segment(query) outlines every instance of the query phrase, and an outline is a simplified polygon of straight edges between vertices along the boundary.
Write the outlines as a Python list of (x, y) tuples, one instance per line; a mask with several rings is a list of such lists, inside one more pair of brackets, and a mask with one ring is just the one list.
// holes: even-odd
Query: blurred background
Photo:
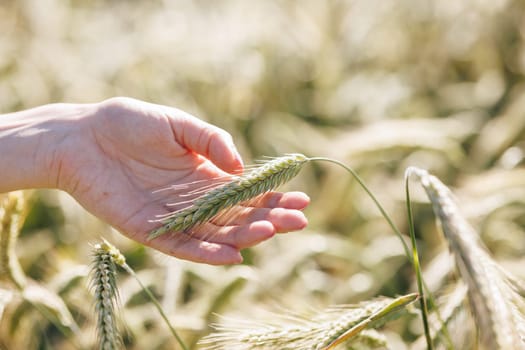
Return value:
[[(0, 114), (54, 102), (97, 102), (113, 96), (127, 96), (182, 109), (231, 132), (247, 164), (261, 158), (291, 152), (337, 158), (357, 170), (404, 233), (408, 231), (403, 176), (408, 165), (428, 169), (454, 190), (463, 213), (476, 228), (495, 258), (518, 277), (525, 278), (525, 83), (525, 2), (518, 0), (350, 0), (346, 1), (224, 0), (78, 1), (74, 0), (0, 0)], [(89, 348), (95, 342), (94, 315), (85, 278), (91, 259), (92, 243), (104, 236), (121, 250), (144, 283), (152, 288), (189, 345), (210, 332), (209, 324), (218, 320), (216, 313), (254, 319), (260, 310), (280, 306), (299, 311), (312, 306), (358, 302), (379, 295), (394, 296), (414, 291), (414, 273), (400, 243), (361, 188), (339, 168), (324, 164), (310, 164), (285, 189), (306, 191), (313, 201), (306, 211), (311, 225), (303, 232), (282, 235), (244, 252), (244, 265), (216, 268), (168, 258), (131, 242), (84, 211), (71, 197), (57, 191), (37, 191), (32, 198), (29, 215), (16, 249), (26, 275), (62, 297), (80, 329), (77, 335), (66, 335), (21, 302), (8, 305), (0, 326), (0, 349), (74, 349), (79, 342)], [(123, 273), (118, 278), (127, 349), (173, 349), (175, 342), (135, 281)], [(416, 233), (428, 285), (438, 294), (454, 276), (450, 257), (427, 200), (415, 181), (412, 185)], [(389, 323), (384, 331), (394, 349), (408, 349), (422, 333), (418, 315)]]

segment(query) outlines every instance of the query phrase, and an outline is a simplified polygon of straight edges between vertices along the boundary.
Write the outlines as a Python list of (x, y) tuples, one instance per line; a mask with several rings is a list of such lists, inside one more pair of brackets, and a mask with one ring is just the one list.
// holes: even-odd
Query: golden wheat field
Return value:
[[(140, 1), (108, 0), (0, 0), (0, 115), (54, 102), (91, 103), (119, 95), (179, 108), (230, 132), (246, 163), (292, 153), (335, 159), (356, 171), (401, 234), (400, 238), (359, 182), (341, 167), (327, 162), (310, 162), (278, 189), (304, 191), (312, 200), (305, 212), (310, 224), (304, 231), (285, 234), (243, 251), (244, 263), (231, 266), (211, 266), (172, 258), (130, 240), (83, 209), (71, 196), (57, 190), (28, 190), (0, 195), (0, 350), (89, 349), (373, 349), (525, 349), (525, 0), (331, 0), (327, 1), (255, 0), (162, 0)], [(405, 182), (408, 167), (412, 218), (428, 311), (423, 313), (412, 252)], [(94, 284), (114, 268), (116, 300), (108, 310)], [(99, 309), (117, 325), (117, 346), (100, 346)], [(177, 337), (161, 316), (148, 291), (156, 298)], [(125, 256), (125, 269), (117, 258), (111, 244)], [(421, 314), (427, 315), (427, 333)]]

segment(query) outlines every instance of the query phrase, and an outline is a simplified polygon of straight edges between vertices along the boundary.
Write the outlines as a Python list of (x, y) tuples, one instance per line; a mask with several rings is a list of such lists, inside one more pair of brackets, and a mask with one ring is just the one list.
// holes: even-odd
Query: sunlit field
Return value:
[[(525, 333), (525, 238), (525, 1), (516, 0), (410, 0), (296, 1), (261, 0), (127, 1), (4, 0), (0, 2), (0, 114), (56, 102), (90, 103), (121, 95), (179, 108), (230, 132), (246, 164), (291, 153), (336, 159), (352, 168), (368, 186), (411, 248), (404, 175), (408, 167), (426, 169), (451, 190), (461, 215), (474, 229), (502, 274), (512, 275), (511, 289), (522, 297), (515, 300), (517, 331), (525, 338)], [(360, 304), (419, 293), (415, 269), (400, 240), (368, 194), (348, 172), (332, 163), (311, 162), (279, 190), (305, 191), (312, 200), (305, 212), (310, 224), (302, 231), (279, 235), (255, 247), (243, 251), (244, 263), (232, 266), (210, 266), (172, 258), (133, 242), (84, 210), (69, 194), (55, 190), (29, 190), (13, 195), (0, 193), (0, 349), (99, 349), (94, 291), (89, 280), (95, 245), (105, 239), (120, 250), (142, 283), (150, 289), (188, 350), (213, 348), (202, 339), (233, 318), (240, 330), (263, 328), (274, 320), (278, 327), (303, 324), (292, 316), (309, 318), (333, 305)], [(409, 179), (414, 230), (429, 308), (434, 349), (487, 349), (482, 333), (499, 324), (476, 316), (475, 285), (458, 266), (458, 249), (443, 231), (418, 178)], [(115, 309), (123, 349), (182, 349), (147, 294), (133, 276), (117, 266), (118, 302)], [(333, 349), (428, 349), (419, 300), (409, 305), (398, 315), (370, 323), (370, 335), (344, 340)], [(279, 343), (240, 345), (228, 338), (225, 346), (212, 349), (290, 349)], [(24, 219), (17, 239), (8, 234), (14, 218)], [(326, 349), (315, 337), (300, 349)]]

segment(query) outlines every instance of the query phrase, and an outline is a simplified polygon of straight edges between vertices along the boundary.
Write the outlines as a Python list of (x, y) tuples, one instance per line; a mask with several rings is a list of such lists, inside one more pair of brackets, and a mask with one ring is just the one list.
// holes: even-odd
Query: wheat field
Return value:
[[(488, 299), (495, 294), (472, 295), (473, 285), (494, 282), (512, 302), (508, 316), (516, 324), (515, 345), (522, 334), (525, 260), (525, 2), (519, 0), (417, 0), (243, 1), (175, 0), (130, 1), (0, 0), (0, 114), (55, 102), (96, 102), (115, 96), (127, 96), (180, 108), (230, 132), (247, 165), (263, 158), (302, 153), (308, 157), (330, 157), (350, 166), (365, 182), (409, 243), (404, 174), (409, 166), (427, 170), (451, 190), (461, 222), (466, 222), (489, 267), (470, 270), (459, 245), (454, 245), (439, 207), (433, 207), (418, 179), (411, 178), (414, 227), (424, 281), (435, 302), (430, 302), (430, 328), (436, 349), (488, 349), (506, 344), (499, 335), (485, 339), (499, 322), (487, 310), (505, 298)], [(0, 349), (87, 349), (98, 348), (96, 288), (89, 287), (95, 245), (104, 237), (121, 251), (141, 282), (150, 289), (188, 349), (214, 348), (206, 339), (222, 339), (216, 330), (231, 330), (224, 319), (240, 320), (238, 332), (247, 323), (276, 331), (272, 318), (303, 325), (305, 317), (337, 305), (363, 305), (378, 298), (397, 298), (418, 292), (414, 269), (400, 241), (366, 192), (339, 167), (320, 162), (310, 162), (278, 189), (306, 191), (312, 201), (306, 212), (310, 224), (304, 231), (282, 235), (243, 252), (244, 264), (222, 267), (203, 265), (170, 258), (129, 240), (87, 212), (67, 194), (53, 190), (26, 191), (0, 195)], [(113, 313), (119, 334), (115, 346), (130, 349), (180, 349), (179, 345), (148, 296), (132, 275), (117, 267), (115, 284), (118, 289)], [(400, 316), (381, 323), (367, 314), (370, 329), (359, 335), (361, 342), (336, 344), (337, 349), (427, 349), (418, 303), (413, 304)]]

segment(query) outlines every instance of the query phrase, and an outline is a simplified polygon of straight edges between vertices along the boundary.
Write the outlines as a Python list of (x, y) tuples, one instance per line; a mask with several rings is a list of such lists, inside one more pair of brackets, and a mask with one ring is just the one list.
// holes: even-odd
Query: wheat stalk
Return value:
[(525, 302), (522, 296), (517, 292), (515, 279), (505, 272), (489, 254), (479, 236), (470, 224), (464, 219), (452, 197), (450, 190), (435, 177), (423, 170), (414, 168), (410, 170), (418, 177), (433, 205), (434, 211), (440, 222), (444, 234), (455, 257), (460, 275), (467, 285), (470, 304), (479, 327), (481, 343), (488, 349), (525, 349)]
[(119, 349), (122, 345), (120, 334), (118, 329), (115, 309), (117, 304), (118, 292), (116, 282), (116, 266), (114, 258), (115, 254), (102, 244), (96, 244), (94, 248), (94, 253), (93, 264), (91, 274), (91, 285), (94, 291), (95, 303), (95, 308), (97, 315), (97, 331), (99, 343), (99, 349), (106, 350)]
[(169, 231), (186, 231), (196, 226), (208, 221), (220, 213), (234, 206), (255, 198), (260, 195), (272, 190), (289, 181), (298, 174), (303, 165), (309, 160), (306, 156), (296, 153), (272, 159), (253, 169), (249, 172), (241, 176), (237, 176), (231, 181), (225, 184), (212, 189), (194, 200), (190, 206), (182, 209), (171, 214), (169, 218), (162, 221), (163, 225), (150, 233), (149, 239), (153, 239)]
[(271, 321), (259, 322), (242, 320), (238, 321), (232, 321), (223, 325), (212, 325), (217, 331), (205, 337), (199, 342), (207, 350), (238, 349), (236, 350), (264, 349), (299, 350), (297, 349), (327, 350), (332, 349), (343, 342), (356, 340), (385, 345), (379, 338), (363, 331), (378, 327), (390, 319), (399, 316), (399, 312), (419, 297), (416, 293), (396, 298), (380, 298), (354, 305), (342, 305), (329, 308), (308, 318), (304, 317), (285, 315), (275, 315)]
[(18, 289), (23, 289), (26, 284), (26, 277), (17, 259), (15, 251), (16, 241), (23, 223), (27, 209), (23, 191), (16, 191), (6, 194), (0, 202), (0, 274), (1, 278), (6, 278), (10, 281), (15, 284)]

